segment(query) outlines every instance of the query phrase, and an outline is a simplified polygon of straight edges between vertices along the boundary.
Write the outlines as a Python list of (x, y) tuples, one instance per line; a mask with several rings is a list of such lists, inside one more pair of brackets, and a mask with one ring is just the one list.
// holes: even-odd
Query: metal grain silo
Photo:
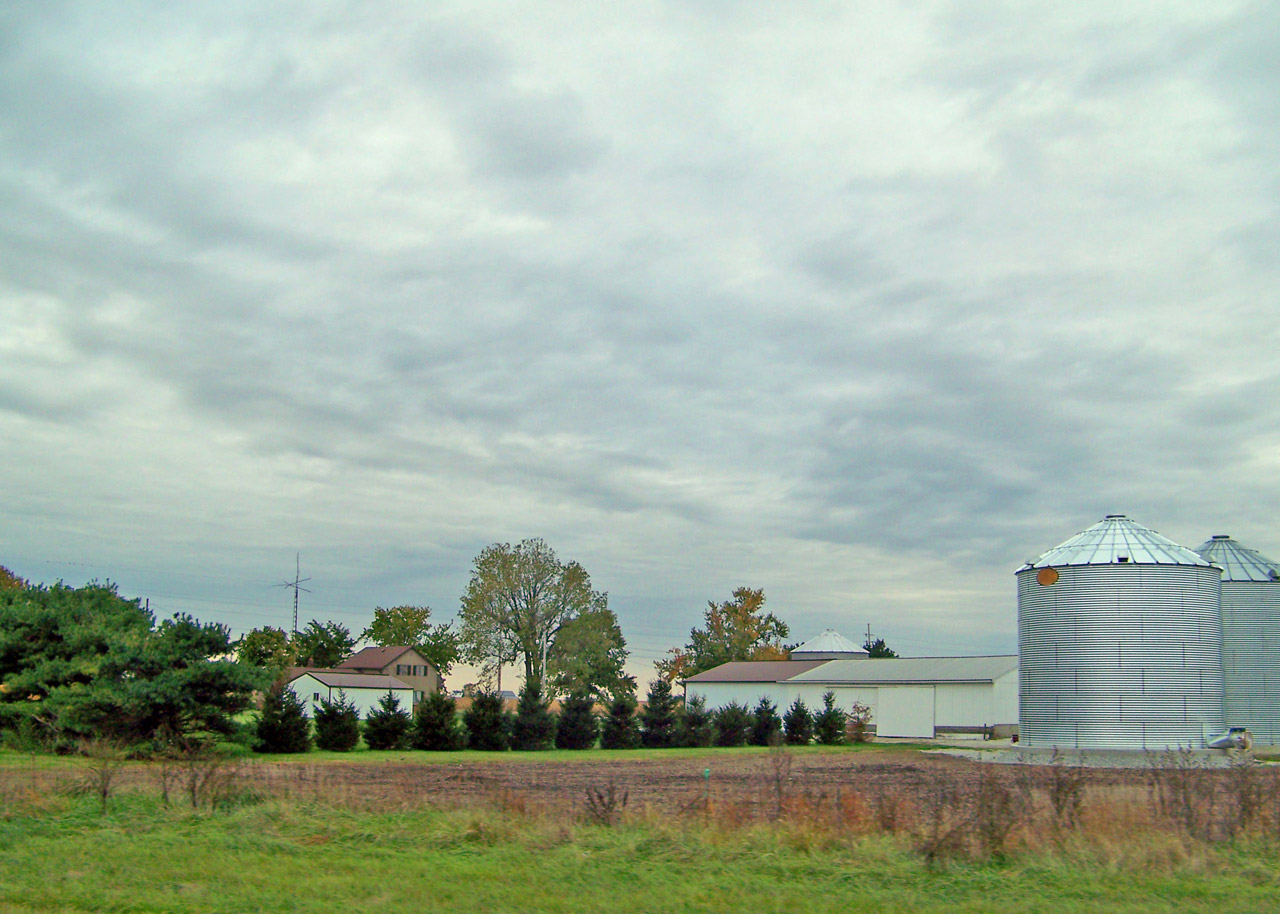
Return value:
[(1025, 746), (1148, 749), (1204, 746), (1206, 736), (1223, 728), (1222, 626), (1219, 606), (1221, 569), (1191, 551), (1121, 515), (1109, 515), (1099, 523), (1017, 569), (1020, 663), (1020, 735)]
[(1224, 710), (1226, 725), (1249, 727), (1257, 744), (1280, 745), (1280, 565), (1225, 535), (1213, 537), (1196, 550), (1202, 557), (1222, 567), (1221, 606), (1223, 624)]

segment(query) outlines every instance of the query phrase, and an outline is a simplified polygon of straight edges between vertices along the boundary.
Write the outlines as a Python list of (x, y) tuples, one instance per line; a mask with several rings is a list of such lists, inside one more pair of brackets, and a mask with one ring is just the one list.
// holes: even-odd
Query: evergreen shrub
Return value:
[(364, 739), (369, 748), (377, 751), (398, 750), (407, 748), (411, 719), (409, 713), (401, 708), (397, 697), (389, 689), (387, 694), (379, 703), (378, 708), (367, 715), (364, 724)]
[(359, 716), (354, 704), (348, 700), (344, 692), (340, 690), (336, 701), (322, 700), (315, 713), (315, 739), (317, 747), (322, 750), (343, 752), (353, 750), (358, 743), (360, 735)]

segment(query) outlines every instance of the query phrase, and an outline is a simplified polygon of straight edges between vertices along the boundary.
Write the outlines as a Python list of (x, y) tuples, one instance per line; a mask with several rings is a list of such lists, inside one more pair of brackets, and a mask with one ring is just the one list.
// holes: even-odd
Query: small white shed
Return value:
[(306, 704), (309, 714), (314, 718), (315, 711), (321, 701), (337, 701), (340, 691), (354, 705), (360, 717), (364, 719), (370, 711), (375, 710), (389, 691), (399, 700), (400, 708), (412, 714), (414, 701), (414, 688), (393, 676), (382, 674), (365, 674), (313, 669), (302, 673), (291, 680), (288, 685)]

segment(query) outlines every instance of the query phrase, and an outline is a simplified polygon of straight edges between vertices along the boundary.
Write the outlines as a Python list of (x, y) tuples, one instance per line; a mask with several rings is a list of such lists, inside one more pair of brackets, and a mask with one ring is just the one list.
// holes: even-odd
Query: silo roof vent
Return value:
[(1246, 547), (1227, 535), (1215, 535), (1195, 550), (1205, 559), (1224, 568), (1223, 581), (1243, 581), (1274, 582), (1280, 579), (1280, 565), (1256, 551)]
[(1171, 565), (1210, 566), (1212, 561), (1135, 522), (1123, 514), (1112, 514), (1058, 546), (1042, 554), (1019, 569), (1059, 566), (1112, 564), (1117, 563)]

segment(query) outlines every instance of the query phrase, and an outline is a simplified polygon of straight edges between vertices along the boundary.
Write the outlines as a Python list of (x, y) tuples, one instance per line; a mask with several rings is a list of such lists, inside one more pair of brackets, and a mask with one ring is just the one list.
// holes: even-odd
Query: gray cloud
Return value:
[(683, 639), (705, 602), (743, 583), (765, 587), (798, 636), (830, 624), (854, 634), (868, 621), (913, 650), (1009, 648), (1011, 568), (1115, 509), (1195, 543), (1222, 526), (1264, 552), (1276, 504), (1275, 238), (1274, 65), (1265, 52), (1278, 20), (1269, 7), (1187, 8), (1136, 17), (1096, 3), (1017, 17), (1000, 6), (850, 10), (825, 6), (586, 11), (569, 5), (483, 9), (382, 3), (169, 12), (143, 3), (10, 6), (0, 40), (0, 357), (1, 561), (33, 576), (66, 574), (62, 561), (128, 569), (130, 584), (244, 627), (278, 616), (268, 586), (297, 548), (317, 566), (317, 608), (357, 625), (369, 606), (413, 599), (452, 612), (474, 554), (488, 542), (542, 534), (610, 591), (646, 658)]

